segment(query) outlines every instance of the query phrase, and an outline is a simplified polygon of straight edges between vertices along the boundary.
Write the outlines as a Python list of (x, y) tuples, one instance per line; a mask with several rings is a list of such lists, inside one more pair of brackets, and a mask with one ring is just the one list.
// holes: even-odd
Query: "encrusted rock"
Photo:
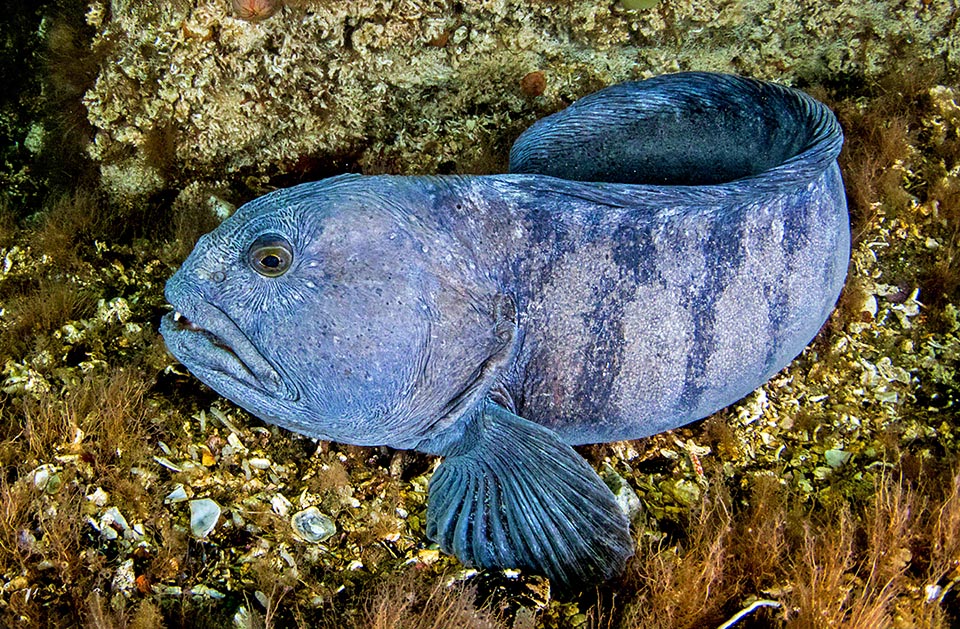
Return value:
[(630, 485), (613, 467), (608, 464), (604, 464), (601, 475), (606, 485), (610, 488), (613, 493), (619, 508), (628, 518), (631, 522), (635, 522), (637, 518), (641, 515), (643, 510), (641, 502), (636, 492)]
[[(249, 173), (252, 179), (303, 166), (304, 155), (330, 159), (348, 147), (367, 148), (361, 158), (377, 169), (393, 163), (412, 172), (433, 172), (443, 162), (484, 159), (485, 143), (476, 141), (477, 129), (504, 141), (495, 129), (513, 129), (533, 115), (528, 99), (539, 96), (541, 111), (554, 111), (596, 87), (665, 71), (696, 69), (724, 70), (791, 83), (825, 65), (830, 73), (874, 77), (894, 55), (953, 63), (957, 48), (952, 3), (922, 2), (922, 19), (906, 19), (914, 9), (892, 0), (875, 3), (821, 3), (810, 19), (796, 20), (803, 2), (753, 3), (671, 2), (661, 13), (656, 0), (623, 0), (619, 3), (492, 2), (466, 3), (455, 13), (448, 2), (290, 2), (290, 10), (278, 12), (282, 0), (209, 0), (126, 3), (93, 2), (87, 20), (95, 32), (93, 49), (103, 56), (95, 81), (83, 97), (93, 137), (86, 150), (99, 166), (109, 194), (119, 200), (139, 199), (160, 191), (220, 180), (226, 174)], [(946, 115), (954, 110), (952, 89), (940, 88), (930, 95)], [(410, 103), (416, 103), (416, 118), (409, 117)]]

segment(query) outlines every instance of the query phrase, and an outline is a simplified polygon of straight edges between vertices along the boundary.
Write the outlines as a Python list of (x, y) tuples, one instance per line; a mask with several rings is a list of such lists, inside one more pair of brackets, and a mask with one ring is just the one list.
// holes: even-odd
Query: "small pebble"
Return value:
[(545, 74), (541, 71), (535, 71), (529, 73), (522, 78), (520, 82), (521, 91), (528, 97), (535, 97), (540, 96), (545, 92), (546, 86), (546, 79)]
[(36, 546), (37, 540), (35, 536), (30, 530), (23, 529), (18, 532), (17, 539), (17, 546), (19, 550), (27, 552), (33, 552)]
[(235, 432), (231, 432), (227, 439), (228, 444), (237, 451), (242, 451), (246, 449)]
[(215, 527), (221, 514), (221, 508), (216, 502), (210, 499), (206, 498), (189, 501), (191, 515), (190, 522), (191, 530), (195, 537), (200, 538), (205, 538)]
[(234, 12), (239, 18), (253, 22), (259, 21), (267, 18), (273, 15), (279, 9), (281, 4), (279, 0), (233, 0), (233, 6)]
[(310, 543), (319, 543), (331, 537), (336, 531), (336, 527), (333, 521), (327, 516), (323, 514), (315, 507), (310, 507), (293, 515), (291, 519), (291, 525), (298, 537)]
[(868, 294), (863, 297), (863, 300), (860, 306), (860, 311), (868, 315), (870, 319), (875, 318), (878, 310), (878, 305), (875, 295)]
[(204, 597), (216, 600), (221, 600), (225, 598), (225, 595), (219, 591), (204, 584), (199, 584), (191, 588), (190, 592), (193, 596)]
[(439, 560), (440, 557), (439, 550), (435, 549), (422, 549), (418, 551), (417, 559), (424, 564), (429, 565), (434, 563)]
[(60, 488), (62, 481), (56, 467), (48, 464), (44, 464), (34, 470), (33, 479), (35, 488), (49, 494), (55, 494)]

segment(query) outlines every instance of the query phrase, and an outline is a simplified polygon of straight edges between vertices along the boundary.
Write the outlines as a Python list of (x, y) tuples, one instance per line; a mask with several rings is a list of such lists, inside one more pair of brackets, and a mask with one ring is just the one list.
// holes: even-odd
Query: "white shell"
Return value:
[(198, 538), (205, 538), (215, 527), (221, 514), (221, 508), (216, 502), (208, 498), (193, 500), (189, 502), (191, 514), (190, 523), (192, 533)]

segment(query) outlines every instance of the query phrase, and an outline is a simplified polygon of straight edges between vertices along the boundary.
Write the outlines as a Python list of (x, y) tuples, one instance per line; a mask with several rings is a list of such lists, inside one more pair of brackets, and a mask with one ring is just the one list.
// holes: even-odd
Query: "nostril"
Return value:
[(226, 279), (226, 275), (225, 271), (221, 269), (211, 270), (201, 268), (196, 271), (197, 276), (201, 279), (210, 281), (216, 283), (221, 283)]

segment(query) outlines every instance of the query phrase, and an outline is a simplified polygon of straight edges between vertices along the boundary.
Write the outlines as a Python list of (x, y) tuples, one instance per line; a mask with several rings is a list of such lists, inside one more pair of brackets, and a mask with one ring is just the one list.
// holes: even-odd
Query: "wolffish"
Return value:
[(171, 352), (201, 381), (265, 421), (318, 439), (423, 451), (445, 457), (429, 483), (428, 536), (466, 563), (486, 568), (519, 567), (542, 573), (566, 587), (615, 576), (635, 549), (627, 520), (606, 485), (571, 445), (646, 437), (704, 417), (752, 392), (799, 354), (829, 316), (844, 282), (849, 256), (849, 221), (837, 158), (842, 142), (841, 128), (828, 108), (798, 90), (720, 73), (681, 73), (606, 88), (531, 126), (511, 148), (510, 175), (409, 177), (343, 175), (270, 193), (245, 205), (200, 242), (165, 288), (174, 311), (163, 318), (161, 331)]

